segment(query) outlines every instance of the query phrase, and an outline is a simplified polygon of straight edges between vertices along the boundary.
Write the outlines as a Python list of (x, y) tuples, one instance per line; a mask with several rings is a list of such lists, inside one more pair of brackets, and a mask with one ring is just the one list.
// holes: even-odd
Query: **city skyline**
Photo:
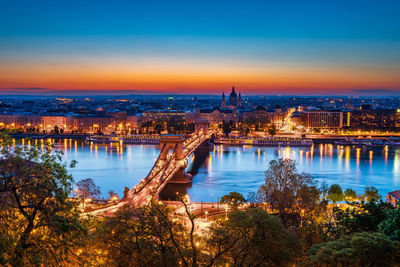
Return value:
[(337, 1), (323, 4), (316, 1), (290, 1), (283, 3), (256, 1), (249, 3), (234, 1), (204, 2), (200, 4), (177, 1), (165, 3), (156, 1), (152, 2), (120, 1), (115, 2), (97, 1), (96, 5), (74, 1), (60, 2), (43, 1), (39, 4), (26, 1), (2, 3), (4, 13), (0, 20), (0, 72), (0, 91), (4, 94), (63, 94), (67, 95), (100, 94), (218, 94), (222, 91), (228, 92), (232, 84), (245, 94), (322, 95), (400, 95), (400, 24), (396, 13), (400, 4), (395, 1), (386, 1), (384, 5), (378, 1)]

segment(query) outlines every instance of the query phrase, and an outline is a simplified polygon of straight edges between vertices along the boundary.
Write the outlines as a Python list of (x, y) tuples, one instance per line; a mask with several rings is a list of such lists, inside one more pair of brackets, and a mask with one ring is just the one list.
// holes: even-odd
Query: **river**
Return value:
[[(172, 199), (177, 192), (188, 193), (192, 201), (215, 201), (222, 196), (232, 191), (240, 192), (246, 196), (250, 192), (256, 192), (258, 188), (264, 181), (264, 172), (268, 167), (269, 161), (282, 157), (296, 159), (298, 171), (309, 173), (319, 180), (324, 180), (329, 184), (337, 183), (341, 185), (343, 189), (351, 188), (360, 194), (367, 185), (375, 185), (385, 198), (386, 193), (400, 188), (400, 148), (376, 149), (372, 150), (347, 146), (341, 147), (327, 144), (322, 146), (285, 148), (271, 147), (229, 146), (216, 145), (212, 150), (200, 150), (189, 158), (189, 164), (186, 171), (193, 174), (193, 185), (186, 187), (173, 185), (167, 187), (161, 195), (162, 199)], [(102, 194), (105, 198), (109, 190), (113, 190), (121, 196), (125, 186), (131, 188), (147, 175), (159, 153), (159, 146), (147, 145), (128, 145), (121, 147), (95, 144), (89, 145), (79, 141), (69, 140), (57, 142), (55, 148), (62, 150), (67, 161), (78, 160), (77, 166), (70, 170), (76, 182), (85, 178), (92, 178), (101, 189)]]

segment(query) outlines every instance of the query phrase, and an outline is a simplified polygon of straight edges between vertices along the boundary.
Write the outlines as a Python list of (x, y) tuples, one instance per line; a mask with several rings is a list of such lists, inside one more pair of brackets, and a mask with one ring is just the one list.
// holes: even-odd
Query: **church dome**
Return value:
[(235, 89), (236, 88), (232, 87), (232, 92), (231, 92), (229, 97), (232, 98), (230, 97), (234, 98), (232, 97), (237, 98), (237, 93), (236, 95)]

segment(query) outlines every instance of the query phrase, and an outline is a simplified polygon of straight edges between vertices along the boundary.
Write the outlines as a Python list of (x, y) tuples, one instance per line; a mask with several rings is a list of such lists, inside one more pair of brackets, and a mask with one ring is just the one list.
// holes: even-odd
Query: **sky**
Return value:
[(203, 1), (103, 0), (92, 1), (58, 0), (0, 0), (0, 93), (5, 94), (129, 94), (133, 93), (216, 94), (229, 91), (232, 85), (245, 94), (322, 95), (400, 95), (400, 0), (379, 0), (291, 1), (287, 0), (241, 1)]

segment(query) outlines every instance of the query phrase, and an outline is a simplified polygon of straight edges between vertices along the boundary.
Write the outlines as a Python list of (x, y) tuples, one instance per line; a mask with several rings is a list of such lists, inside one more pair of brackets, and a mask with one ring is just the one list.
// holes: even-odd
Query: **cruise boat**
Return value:
[(290, 137), (258, 137), (254, 138), (219, 138), (214, 141), (215, 144), (236, 145), (243, 145), (264, 146), (312, 146), (313, 143), (311, 139), (307, 139)]

